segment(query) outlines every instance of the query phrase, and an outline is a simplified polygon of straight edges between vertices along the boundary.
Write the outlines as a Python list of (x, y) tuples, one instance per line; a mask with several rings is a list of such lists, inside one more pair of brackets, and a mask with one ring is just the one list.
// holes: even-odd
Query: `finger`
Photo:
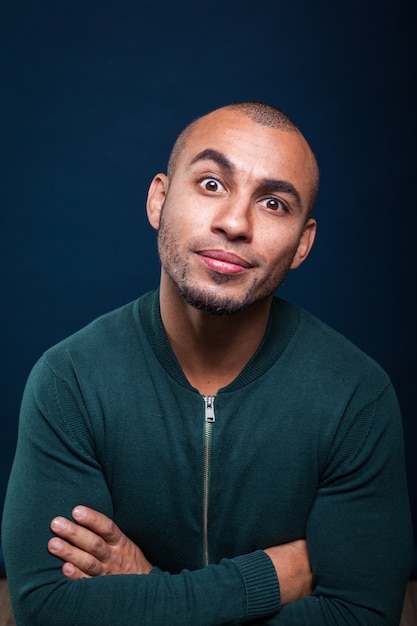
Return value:
[(63, 573), (66, 577), (67, 578), (71, 580), (75, 580), (81, 578), (91, 578), (91, 576), (90, 576), (81, 570), (73, 564), (68, 562), (66, 562), (62, 567), (62, 571)]
[(59, 538), (55, 537), (48, 541), (48, 549), (51, 554), (65, 561), (62, 570), (65, 576), (72, 579), (83, 577), (89, 577), (102, 575), (104, 570), (101, 562), (91, 555), (84, 551)]
[(110, 550), (104, 539), (88, 529), (74, 523), (63, 517), (57, 517), (52, 520), (51, 525), (51, 530), (62, 539), (73, 546), (83, 551), (88, 553), (97, 559), (103, 561), (109, 558)]
[(85, 506), (79, 505), (72, 510), (73, 518), (80, 524), (103, 538), (107, 544), (114, 545), (118, 543), (122, 534), (117, 525), (107, 516), (95, 510)]

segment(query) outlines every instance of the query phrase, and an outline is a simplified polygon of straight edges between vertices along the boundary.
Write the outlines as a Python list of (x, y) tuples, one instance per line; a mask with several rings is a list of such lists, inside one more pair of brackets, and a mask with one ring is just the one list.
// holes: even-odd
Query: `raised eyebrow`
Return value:
[(264, 179), (259, 186), (261, 190), (265, 193), (274, 192), (284, 193), (289, 194), (293, 196), (296, 202), (297, 207), (301, 207), (301, 198), (299, 193), (292, 183), (287, 181), (271, 179)]
[(192, 165), (199, 161), (206, 160), (210, 160), (215, 162), (221, 167), (231, 173), (233, 173), (235, 169), (233, 165), (226, 156), (222, 153), (214, 149), (208, 148), (199, 153), (194, 157), (190, 163)]

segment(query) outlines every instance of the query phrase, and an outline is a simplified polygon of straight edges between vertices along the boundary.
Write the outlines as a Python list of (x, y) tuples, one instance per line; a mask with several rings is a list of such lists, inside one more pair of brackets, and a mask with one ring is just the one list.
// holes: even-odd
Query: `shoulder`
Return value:
[(142, 343), (142, 330), (139, 307), (147, 306), (148, 301), (152, 298), (153, 293), (143, 295), (138, 299), (102, 315), (84, 327), (50, 348), (43, 355), (35, 369), (49, 369), (59, 377), (61, 373), (82, 368), (93, 375), (96, 369), (105, 367), (107, 362), (109, 369), (117, 367), (117, 361), (123, 358), (124, 361), (129, 362), (129, 357), (138, 351), (139, 347)]
[(320, 387), (327, 382), (339, 388), (346, 385), (351, 389), (366, 385), (368, 389), (373, 388), (377, 394), (382, 392), (390, 383), (389, 377), (382, 367), (370, 356), (343, 335), (304, 309), (277, 298), (274, 303), (274, 307), (285, 310), (286, 314), (294, 320), (293, 324), (296, 329), (288, 345), (285, 356), (298, 363), (307, 378)]
[(321, 468), (327, 468), (323, 476), (334, 475), (335, 468), (345, 468), (355, 459), (360, 466), (367, 454), (372, 455), (379, 445), (379, 458), (392, 446), (401, 448), (402, 434), (400, 409), (394, 388), (388, 375), (378, 363), (348, 339), (313, 315), (296, 306), (281, 301), (277, 303), (278, 307), (283, 307), (295, 321), (296, 330), (282, 357), (280, 369), (284, 382), (285, 393), (290, 390), (297, 420), (301, 420), (312, 441), (316, 439)]

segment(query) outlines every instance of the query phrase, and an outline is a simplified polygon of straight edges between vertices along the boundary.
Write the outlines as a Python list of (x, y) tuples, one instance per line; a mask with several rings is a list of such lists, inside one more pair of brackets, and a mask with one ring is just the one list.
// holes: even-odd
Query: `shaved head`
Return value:
[[(302, 136), (302, 134), (296, 125), (289, 117), (286, 113), (272, 105), (255, 101), (243, 101), (245, 102), (234, 103), (208, 113), (196, 119), (185, 128), (178, 137), (173, 147), (169, 158), (167, 172), (170, 179), (173, 177), (179, 156), (199, 122), (216, 111), (223, 110), (235, 111), (246, 116), (258, 125), (275, 128), (282, 131), (296, 133)], [(311, 155), (311, 165), (310, 169), (311, 179), (311, 197), (308, 215), (311, 215), (318, 194), (319, 182), (319, 168), (313, 152), (310, 147)]]

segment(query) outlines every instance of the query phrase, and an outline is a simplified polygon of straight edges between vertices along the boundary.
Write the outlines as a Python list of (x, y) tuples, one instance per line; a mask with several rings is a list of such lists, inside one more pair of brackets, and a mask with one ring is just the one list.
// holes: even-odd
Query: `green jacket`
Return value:
[[(6, 499), (3, 526), (3, 547), (17, 626), (158, 625), (168, 626), (240, 624), (248, 620), (267, 625), (398, 624), (410, 565), (411, 529), (404, 466), (401, 421), (396, 398), (388, 377), (381, 368), (344, 338), (307, 313), (275, 298), (263, 343), (239, 376), (213, 398), (203, 398), (187, 381), (169, 345), (159, 315), (158, 290), (98, 320), (46, 352), (31, 372), (22, 403), (18, 445)], [(61, 561), (47, 552), (50, 520), (57, 515), (69, 516), (75, 504), (84, 504), (106, 513), (138, 544), (154, 567), (150, 575), (109, 576), (69, 581), (61, 574)], [(281, 608), (278, 579), (264, 547), (306, 537), (313, 576), (314, 595)]]

